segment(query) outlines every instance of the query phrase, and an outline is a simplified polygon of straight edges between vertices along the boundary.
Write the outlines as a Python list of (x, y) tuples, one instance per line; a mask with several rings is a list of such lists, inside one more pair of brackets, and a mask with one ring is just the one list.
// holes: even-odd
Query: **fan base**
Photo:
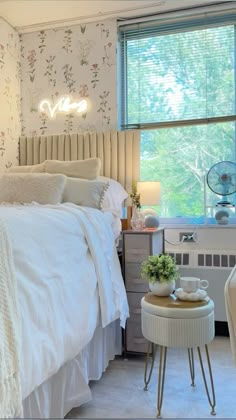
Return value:
[(227, 207), (235, 207), (235, 205), (227, 201), (220, 201), (222, 202), (218, 202), (216, 205), (216, 206)]

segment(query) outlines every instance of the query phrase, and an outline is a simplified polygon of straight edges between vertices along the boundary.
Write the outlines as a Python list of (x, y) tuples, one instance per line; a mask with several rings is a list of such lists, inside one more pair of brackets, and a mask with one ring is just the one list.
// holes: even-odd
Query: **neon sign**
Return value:
[(85, 99), (75, 102), (71, 102), (71, 98), (69, 97), (61, 97), (55, 104), (51, 104), (49, 100), (45, 99), (40, 102), (39, 107), (40, 112), (46, 113), (51, 118), (55, 118), (57, 113), (64, 113), (73, 112), (82, 113), (86, 111), (87, 109), (87, 102)]

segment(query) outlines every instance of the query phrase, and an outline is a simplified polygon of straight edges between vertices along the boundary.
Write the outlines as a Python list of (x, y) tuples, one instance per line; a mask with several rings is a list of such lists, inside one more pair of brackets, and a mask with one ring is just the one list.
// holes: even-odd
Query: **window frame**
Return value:
[[(118, 83), (120, 94), (119, 99), (118, 116), (119, 128), (123, 130), (133, 129), (146, 130), (151, 130), (163, 128), (183, 127), (197, 125), (204, 125), (225, 122), (235, 122), (234, 139), (234, 155), (231, 159), (236, 163), (236, 8), (231, 11), (225, 10), (218, 12), (213, 12), (206, 16), (202, 14), (182, 17), (175, 19), (175, 31), (182, 32), (181, 28), (185, 27), (185, 29), (190, 27), (188, 21), (193, 28), (204, 29), (211, 27), (230, 25), (234, 25), (234, 114), (225, 116), (173, 121), (163, 122), (144, 123), (128, 124), (128, 105), (127, 82), (127, 42), (135, 35), (135, 31), (140, 31), (139, 34), (157, 33), (161, 34), (165, 31), (164, 27), (166, 23), (170, 24), (171, 22), (168, 17), (163, 16), (156, 20), (154, 19), (150, 22), (141, 21), (143, 23), (131, 24), (127, 26), (122, 23), (119, 27), (118, 49), (119, 65), (119, 83)], [(161, 223), (165, 225), (176, 226), (182, 225), (217, 226), (214, 218), (209, 218), (205, 217), (205, 209), (206, 205), (204, 200), (204, 214), (200, 217), (160, 217)], [(158, 22), (162, 24), (161, 30), (152, 30)], [(236, 225), (236, 216), (234, 215), (230, 220), (230, 225)], [(167, 34), (173, 33), (173, 27), (169, 32), (165, 32)], [(148, 32), (149, 27), (153, 28)]]
[[(119, 127), (124, 130), (143, 129), (141, 130), (152, 129), (178, 127), (192, 125), (210, 124), (211, 123), (236, 121), (236, 101), (235, 103), (234, 114), (220, 117), (211, 117), (171, 121), (147, 123), (128, 123), (127, 76), (127, 42), (133, 39), (137, 39), (149, 36), (168, 35), (178, 32), (179, 33), (199, 29), (203, 29), (232, 25), (236, 28), (236, 8), (231, 10), (214, 11), (208, 14), (201, 13), (185, 17), (173, 18), (165, 18), (165, 15), (158, 19), (153, 18), (152, 22), (143, 22), (139, 24), (119, 25), (118, 42), (119, 79), (120, 103), (118, 109), (118, 115)], [(235, 45), (236, 47), (236, 29), (234, 30)], [(235, 91), (234, 100), (236, 97), (236, 81), (235, 84)], [(236, 50), (234, 56), (236, 64)], [(166, 24), (169, 29), (164, 29)], [(236, 67), (235, 69), (235, 81), (236, 79)]]

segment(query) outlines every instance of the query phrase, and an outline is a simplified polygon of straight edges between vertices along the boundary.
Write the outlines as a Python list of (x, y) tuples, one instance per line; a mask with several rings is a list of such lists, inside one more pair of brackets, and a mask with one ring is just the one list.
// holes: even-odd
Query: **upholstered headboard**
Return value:
[(56, 159), (59, 160), (79, 160), (94, 157), (99, 157), (102, 163), (101, 170), (101, 175), (112, 178), (120, 182), (126, 190), (130, 191), (132, 180), (139, 180), (140, 154), (140, 132), (136, 130), (134, 131), (124, 131), (88, 132), (81, 134), (76, 133), (72, 134), (67, 134), (40, 136), (29, 137), (24, 136), (20, 137), (20, 165), (30, 165), (37, 164), (46, 160)]

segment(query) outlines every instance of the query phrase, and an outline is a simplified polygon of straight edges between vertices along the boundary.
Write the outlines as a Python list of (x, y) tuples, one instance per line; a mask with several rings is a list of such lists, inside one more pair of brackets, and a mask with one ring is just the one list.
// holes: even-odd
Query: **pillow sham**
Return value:
[(105, 192), (109, 185), (107, 182), (97, 181), (68, 177), (66, 180), (66, 182), (63, 194), (63, 202), (68, 202), (83, 206), (96, 208), (101, 210)]
[(58, 173), (66, 175), (68, 177), (87, 179), (93, 180), (99, 176), (101, 167), (101, 162), (100, 158), (92, 158), (90, 159), (71, 161), (47, 160), (46, 159), (45, 166), (45, 171), (48, 173)]
[(8, 172), (13, 173), (41, 173), (45, 172), (45, 162), (42, 163), (33, 165), (21, 166), (13, 166), (8, 169)]
[(109, 182), (109, 187), (105, 193), (103, 202), (102, 207), (104, 210), (109, 209), (113, 209), (117, 211), (121, 218), (122, 216), (122, 208), (124, 201), (128, 196), (128, 194), (120, 183), (110, 178), (100, 176), (99, 175), (98, 180), (105, 182)]
[(57, 204), (61, 202), (63, 192), (66, 179), (65, 175), (39, 174), (18, 174), (20, 173), (15, 174), (4, 174), (0, 176), (0, 202), (14, 203), (18, 203), (22, 204), (27, 203), (36, 202), (40, 204)]

